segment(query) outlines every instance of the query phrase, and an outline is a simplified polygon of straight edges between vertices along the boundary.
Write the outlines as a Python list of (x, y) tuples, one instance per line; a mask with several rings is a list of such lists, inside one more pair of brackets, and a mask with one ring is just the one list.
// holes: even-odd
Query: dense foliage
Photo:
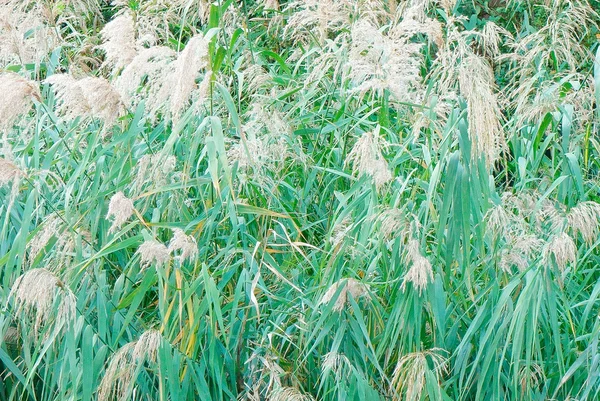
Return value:
[(600, 140), (600, 63), (597, 0), (319, 0), (265, 1), (147, 0), (0, 0), (0, 401), (223, 400), (597, 400), (600, 396)]

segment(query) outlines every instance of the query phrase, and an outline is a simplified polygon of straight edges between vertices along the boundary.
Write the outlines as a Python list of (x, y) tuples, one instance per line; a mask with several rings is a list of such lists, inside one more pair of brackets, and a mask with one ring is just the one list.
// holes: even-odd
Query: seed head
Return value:
[(585, 242), (589, 245), (593, 244), (598, 238), (600, 231), (600, 204), (592, 201), (587, 201), (580, 203), (569, 211), (567, 215), (567, 223), (575, 235), (580, 233)]
[(168, 263), (170, 259), (170, 252), (165, 245), (154, 240), (148, 240), (138, 247), (137, 253), (140, 255), (140, 265), (143, 270), (148, 267), (154, 262), (158, 268)]
[(94, 77), (87, 77), (77, 80), (70, 75), (62, 74), (54, 74), (44, 81), (53, 85), (56, 95), (58, 105), (57, 109), (58, 113), (63, 115), (65, 119), (72, 120), (78, 118), (97, 118), (103, 121), (106, 128), (112, 126), (123, 112), (124, 108), (122, 101), (118, 93), (106, 79)]
[(356, 143), (347, 157), (345, 164), (353, 164), (353, 173), (356, 175), (366, 174), (372, 177), (378, 190), (385, 184), (392, 180), (392, 175), (385, 160), (381, 151), (382, 147), (380, 142), (386, 143), (379, 136), (379, 128), (373, 132), (365, 133)]
[(520, 272), (526, 270), (530, 265), (531, 260), (537, 255), (544, 244), (543, 240), (534, 235), (520, 233), (513, 237), (509, 235), (509, 242), (505, 249), (503, 249), (500, 262), (500, 266), (505, 272), (510, 273), (511, 266), (517, 266)]
[(33, 99), (40, 101), (40, 93), (37, 83), (26, 79), (13, 72), (0, 73), (0, 93), (2, 93), (0, 100), (0, 131), (10, 129), (20, 116), (24, 115), (30, 110)]
[(327, 376), (330, 371), (334, 373), (335, 377), (338, 382), (351, 373), (352, 369), (352, 364), (350, 360), (344, 354), (337, 352), (330, 351), (322, 358), (321, 373), (323, 377)]
[[(71, 322), (75, 316), (75, 307), (76, 301), (74, 296), (70, 290), (52, 273), (45, 269), (29, 269), (16, 280), (10, 293), (9, 297), (13, 299), (18, 313), (22, 312), (32, 317), (34, 322), (34, 332), (39, 334), (40, 328), (54, 316), (57, 330), (65, 324)], [(60, 297), (58, 308), (56, 310), (55, 300)]]
[(136, 364), (132, 355), (136, 342), (131, 342), (126, 344), (114, 353), (106, 370), (98, 389), (97, 401), (103, 401), (124, 400), (136, 369)]
[(273, 390), (269, 395), (267, 399), (269, 401), (315, 401), (310, 395), (302, 393), (300, 390), (294, 387), (280, 387)]
[(576, 265), (577, 257), (577, 249), (574, 241), (569, 235), (564, 232), (553, 237), (546, 245), (543, 252), (543, 260), (545, 264), (549, 263), (552, 256), (554, 256), (554, 259), (560, 271), (564, 271), (569, 264)]
[(16, 181), (21, 176), (25, 174), (13, 163), (5, 159), (0, 157), (0, 188), (6, 185), (12, 181)]
[(132, 352), (132, 356), (133, 360), (137, 363), (142, 363), (147, 360), (152, 362), (156, 362), (157, 353), (162, 342), (163, 338), (161, 334), (158, 330), (146, 330), (140, 337), (136, 342)]
[[(120, 94), (126, 104), (131, 107), (141, 100), (141, 95), (146, 93), (153, 97), (159, 89), (164, 78), (163, 74), (170, 68), (170, 65), (177, 55), (172, 49), (164, 46), (154, 46), (149, 48), (141, 50), (124, 68), (121, 73), (114, 82), (115, 87)], [(144, 77), (146, 90), (139, 94), (138, 91)]]
[[(442, 380), (442, 375), (448, 371), (448, 359), (440, 353), (441, 349), (435, 348), (426, 351), (414, 352), (403, 356), (399, 359), (393, 374), (391, 383), (395, 390), (400, 396), (402, 400), (411, 401), (419, 401), (427, 385), (428, 390), (438, 387)], [(441, 392), (438, 397), (441, 399)]]
[(29, 249), (29, 263), (31, 264), (40, 252), (48, 243), (53, 237), (59, 234), (60, 219), (57, 216), (53, 215), (44, 222), (42, 227), (29, 242), (27, 246)]
[(169, 77), (166, 89), (170, 92), (170, 109), (171, 115), (177, 118), (187, 104), (192, 93), (197, 88), (196, 79), (201, 71), (208, 67), (208, 44), (201, 33), (190, 39), (186, 46), (174, 63), (174, 69), (173, 74)]
[(122, 192), (118, 192), (110, 199), (109, 206), (106, 218), (108, 219), (113, 217), (113, 222), (109, 230), (109, 233), (112, 233), (118, 230), (129, 218), (134, 212), (134, 208), (133, 201), (125, 196)]
[(352, 278), (342, 279), (330, 286), (319, 302), (319, 305), (324, 304), (328, 305), (338, 291), (340, 287), (342, 288), (338, 296), (335, 300), (333, 307), (333, 311), (340, 311), (348, 304), (348, 293), (356, 300), (361, 297), (369, 298), (368, 290), (368, 286)]
[(433, 273), (431, 264), (427, 258), (422, 255), (419, 249), (419, 244), (417, 240), (413, 239), (408, 241), (406, 259), (411, 266), (405, 277), (401, 286), (402, 290), (405, 290), (407, 282), (411, 282), (414, 288), (417, 289), (420, 295), (429, 283), (433, 281)]
[(172, 155), (165, 155), (161, 153), (158, 153), (153, 155), (143, 155), (138, 161), (136, 165), (136, 176), (134, 180), (135, 193), (138, 193), (144, 185), (150, 183), (153, 188), (159, 188), (167, 183), (169, 177), (175, 169), (177, 158)]
[(471, 53), (461, 61), (459, 69), (459, 80), (460, 92), (467, 102), (467, 107), (470, 139), (474, 145), (473, 156), (485, 155), (487, 164), (491, 166), (498, 157), (505, 145), (505, 137), (501, 122), (501, 110), (495, 91), (495, 84), (493, 70), (484, 58), (475, 54)]
[(487, 223), (487, 227), (490, 231), (494, 237), (498, 238), (504, 236), (512, 221), (513, 216), (510, 210), (507, 210), (503, 204), (499, 204), (491, 208), (486, 214), (485, 219)]
[(126, 13), (118, 16), (106, 24), (100, 33), (103, 40), (103, 44), (99, 46), (105, 53), (105, 61), (103, 65), (108, 66), (115, 72), (131, 63), (137, 54), (136, 47), (134, 21), (132, 16)]
[[(0, 4), (0, 65), (5, 66), (12, 64), (35, 64), (37, 68), (41, 62), (59, 43), (55, 21), (47, 21), (40, 7), (36, 7), (35, 2), (31, 2), (27, 8), (27, 1), (19, 0), (8, 1), (4, 0)], [(4, 92), (4, 97), (8, 93)]]
[(412, 31), (405, 31), (401, 25), (384, 35), (377, 27), (365, 20), (360, 20), (352, 26), (351, 34), (352, 38), (348, 62), (350, 70), (348, 75), (354, 87), (352, 91), (363, 95), (369, 91), (381, 94), (385, 89), (389, 90), (394, 100), (404, 102), (421, 103), (422, 92), (420, 72), (422, 63), (421, 51), (423, 44), (411, 41)]
[(198, 248), (197, 243), (194, 237), (190, 235), (186, 235), (183, 230), (177, 228), (172, 231), (174, 235), (170, 241), (168, 249), (170, 252), (181, 251), (177, 259), (181, 262), (188, 260), (193, 260), (197, 257), (198, 253)]

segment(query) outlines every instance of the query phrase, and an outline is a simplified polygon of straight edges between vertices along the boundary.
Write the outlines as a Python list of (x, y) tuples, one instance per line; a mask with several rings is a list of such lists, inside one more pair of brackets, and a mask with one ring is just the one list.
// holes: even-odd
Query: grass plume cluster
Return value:
[(257, 0), (253, 1), (129, 0), (0, 0), (0, 401), (385, 400), (597, 400), (600, 395), (600, 63), (598, 0)]

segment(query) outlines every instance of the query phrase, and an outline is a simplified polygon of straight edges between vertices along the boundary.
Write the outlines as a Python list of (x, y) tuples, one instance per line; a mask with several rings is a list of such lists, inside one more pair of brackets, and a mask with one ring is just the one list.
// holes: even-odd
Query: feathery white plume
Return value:
[(113, 221), (108, 233), (112, 233), (118, 230), (129, 218), (134, 212), (134, 208), (133, 201), (125, 196), (122, 192), (119, 191), (114, 195), (110, 199), (108, 211), (106, 217), (108, 219), (112, 217)]
[(590, 245), (597, 241), (600, 233), (600, 204), (592, 201), (584, 201), (586, 202), (581, 202), (570, 210), (567, 215), (568, 226), (572, 229), (575, 235), (580, 233), (585, 242)]
[(163, 340), (161, 333), (157, 330), (146, 330), (135, 343), (132, 353), (133, 360), (138, 363), (142, 363), (145, 361), (156, 362), (158, 350)]
[[(345, 279), (341, 279), (329, 287), (329, 288), (321, 298), (319, 302), (319, 305), (325, 304), (326, 305), (330, 303), (338, 291), (339, 291), (339, 294), (335, 300), (333, 307), (333, 311), (340, 311), (348, 304), (348, 293), (357, 301), (359, 297), (363, 297), (369, 298), (368, 290), (368, 286), (352, 278)], [(341, 290), (338, 289), (341, 287)]]
[[(399, 358), (393, 373), (391, 383), (395, 390), (402, 400), (411, 401), (419, 401), (426, 387), (429, 394), (437, 387), (439, 388), (442, 379), (442, 375), (448, 371), (448, 359), (439, 352), (444, 350), (437, 348), (424, 351), (410, 353)], [(441, 400), (441, 391), (438, 396)]]
[(61, 222), (59, 218), (55, 214), (46, 219), (42, 227), (28, 243), (27, 246), (29, 249), (29, 263), (31, 264), (36, 257), (40, 252), (48, 243), (53, 237), (59, 234), (59, 226)]
[(564, 271), (569, 264), (576, 265), (577, 257), (577, 249), (574, 241), (569, 235), (564, 232), (553, 237), (544, 247), (543, 256), (544, 263), (549, 263), (552, 255), (560, 271)]
[(24, 78), (17, 74), (12, 72), (0, 73), (0, 93), (2, 93), (0, 100), (0, 131), (12, 128), (13, 124), (17, 121), (19, 117), (25, 114), (30, 110), (33, 99), (40, 101), (40, 93), (37, 83)]
[(279, 387), (270, 392), (267, 401), (315, 401), (310, 395), (302, 393), (300, 390), (294, 387)]
[[(30, 315), (33, 319), (35, 333), (39, 333), (42, 326), (53, 318), (57, 329), (70, 322), (75, 318), (75, 307), (76, 301), (74, 296), (70, 290), (52, 273), (45, 269), (31, 269), (22, 274), (15, 282), (9, 295), (14, 301), (17, 311)], [(55, 301), (58, 295), (60, 299), (57, 310), (55, 307)]]
[(134, 59), (137, 54), (136, 46), (134, 21), (132, 16), (126, 13), (116, 17), (106, 24), (100, 32), (103, 40), (103, 44), (99, 46), (105, 53), (105, 60), (104, 65), (109, 66), (114, 72), (128, 65)]
[(98, 388), (97, 400), (101, 401), (124, 400), (133, 377), (136, 368), (136, 364), (132, 354), (135, 347), (135, 342), (130, 342), (123, 346), (116, 352), (112, 356)]
[(157, 267), (163, 266), (169, 262), (170, 258), (170, 252), (165, 245), (157, 241), (153, 240), (148, 240), (141, 244), (136, 252), (140, 255), (140, 265), (142, 269), (149, 267), (153, 263), (155, 263)]
[(177, 259), (182, 262), (186, 260), (192, 260), (196, 258), (198, 254), (198, 250), (197, 243), (194, 237), (190, 235), (186, 235), (184, 231), (178, 228), (173, 229), (174, 235), (169, 243), (169, 247), (168, 248), (170, 252), (181, 251)]
[(392, 175), (387, 163), (382, 154), (382, 144), (386, 142), (379, 137), (379, 127), (374, 131), (363, 134), (356, 143), (347, 157), (345, 163), (347, 164), (352, 163), (353, 167), (353, 173), (356, 175), (366, 174), (372, 177), (378, 190), (385, 184), (392, 180)]
[(405, 258), (411, 265), (408, 272), (404, 277), (401, 287), (404, 291), (408, 282), (412, 283), (413, 287), (421, 294), (428, 284), (433, 281), (433, 272), (431, 264), (427, 258), (422, 255), (419, 249), (419, 244), (417, 240), (413, 239), (408, 241), (406, 257)]
[(505, 145), (506, 140), (501, 122), (501, 111), (497, 97), (494, 91), (496, 87), (492, 68), (483, 57), (471, 53), (461, 61), (459, 69), (459, 80), (460, 92), (467, 102), (467, 108), (469, 128), (469, 136), (473, 145), (472, 156), (485, 155), (488, 165), (493, 164), (500, 154)]
[[(144, 95), (149, 93), (152, 97), (155, 91), (159, 88), (164, 78), (165, 71), (169, 71), (170, 65), (176, 57), (176, 53), (170, 48), (163, 46), (153, 46), (142, 50), (128, 63), (114, 82), (115, 87), (128, 106), (132, 107), (140, 101)], [(142, 83), (143, 78), (146, 77), (146, 90), (142, 90), (138, 95), (138, 89)]]
[(25, 175), (14, 163), (10, 161), (0, 157), (0, 187), (4, 186), (12, 181), (14, 182), (18, 180), (20, 176)]
[(45, 81), (53, 85), (58, 104), (57, 111), (67, 119), (71, 120), (79, 117), (84, 118), (97, 118), (103, 121), (106, 128), (113, 125), (124, 110), (123, 104), (119, 94), (105, 78), (87, 77), (78, 80), (69, 75), (63, 74), (56, 74), (47, 78)]

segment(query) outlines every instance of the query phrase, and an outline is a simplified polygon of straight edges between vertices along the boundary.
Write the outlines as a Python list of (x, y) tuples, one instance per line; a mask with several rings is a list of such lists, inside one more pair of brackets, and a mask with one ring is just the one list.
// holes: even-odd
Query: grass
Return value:
[[(587, 1), (513, 1), (498, 5), (491, 1), (419, 2), (372, 1), (300, 2), (252, 2), (127, 2), (119, 6), (89, 1), (6, 2), (0, 8), (17, 18), (19, 10), (47, 16), (35, 23), (52, 28), (61, 43), (29, 58), (23, 50), (17, 57), (0, 43), (1, 67), (35, 83), (40, 92), (3, 131), (2, 161), (9, 161), (19, 172), (0, 164), (0, 314), (0, 401), (118, 400), (596, 400), (600, 394), (599, 246), (600, 236), (598, 109), (600, 81), (599, 16)], [(110, 65), (103, 27), (126, 10), (132, 17), (135, 40), (153, 33), (133, 46), (136, 53), (161, 44), (165, 62), (150, 58), (132, 92), (124, 93), (118, 81), (128, 67)], [(122, 98), (115, 124), (106, 121), (105, 97), (68, 89), (66, 99), (47, 78), (62, 73), (77, 77), (103, 77)], [(134, 205), (119, 225), (108, 205), (119, 191)], [(187, 248), (173, 239), (177, 229), (185, 234)], [(17, 104), (0, 101), (0, 117)], [(198, 35), (203, 46), (185, 48)], [(76, 109), (87, 101), (90, 110)]]

